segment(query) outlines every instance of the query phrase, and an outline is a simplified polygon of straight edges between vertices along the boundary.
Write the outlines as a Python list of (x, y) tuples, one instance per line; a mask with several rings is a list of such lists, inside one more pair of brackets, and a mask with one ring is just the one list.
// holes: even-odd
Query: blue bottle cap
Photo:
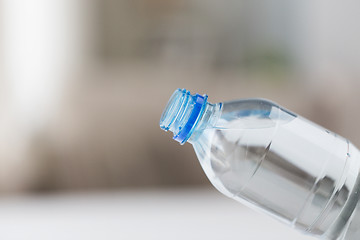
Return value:
[(202, 115), (205, 109), (207, 101), (207, 95), (202, 96), (198, 94), (191, 95), (190, 92), (185, 89), (177, 89), (173, 94), (170, 99), (163, 113), (160, 120), (160, 127), (166, 131), (171, 130), (174, 134), (174, 139), (182, 144), (183, 144), (188, 140), (192, 133), (195, 127)]

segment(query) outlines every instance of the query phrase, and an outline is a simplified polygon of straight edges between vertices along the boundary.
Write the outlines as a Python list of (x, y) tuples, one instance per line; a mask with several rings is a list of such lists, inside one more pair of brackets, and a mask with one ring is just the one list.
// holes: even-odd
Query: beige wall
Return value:
[[(329, 53), (328, 48), (315, 49), (327, 39), (328, 32), (317, 33), (316, 27), (331, 28), (324, 19), (320, 19), (304, 5), (281, 1), (281, 8), (272, 8), (259, 2), (246, 2), (230, 1), (227, 5), (216, 1), (125, 1), (78, 1), (64, 1), (63, 8), (49, 7), (43, 15), (31, 15), (28, 24), (22, 24), (16, 5), (11, 5), (14, 15), (3, 15), (0, 40), (3, 48), (1, 55), (4, 78), (0, 83), (11, 86), (17, 82), (15, 90), (29, 95), (17, 94), (25, 100), (24, 116), (9, 114), (17, 110), (11, 97), (3, 99), (0, 126), (0, 191), (87, 189), (127, 187), (190, 186), (200, 184), (209, 184), (198, 163), (190, 144), (182, 146), (171, 140), (171, 135), (160, 130), (158, 123), (162, 110), (175, 88), (186, 88), (192, 92), (207, 93), (211, 102), (251, 97), (268, 98), (346, 137), (360, 147), (360, 131), (357, 126), (360, 116), (357, 106), (360, 98), (356, 91), (359, 87), (358, 68), (342, 68), (334, 54)], [(22, 38), (12, 37), (17, 41), (10, 47), (1, 41), (11, 42), (11, 35), (3, 36), (12, 26), (10, 21), (17, 21), (16, 30)], [(36, 21), (49, 22), (49, 31), (27, 32), (26, 26), (33, 26), (36, 31)], [(36, 50), (26, 39), (28, 34), (34, 42), (41, 41), (48, 45), (45, 50), (39, 44)], [(326, 43), (342, 52), (343, 46), (341, 39)], [(358, 55), (354, 48), (354, 58), (345, 57), (355, 67)], [(349, 11), (354, 17), (343, 18), (342, 26), (347, 26), (356, 15)], [(347, 56), (355, 46), (350, 44), (342, 56)], [(28, 112), (37, 119), (36, 124), (30, 124)], [(320, 65), (321, 59), (327, 59), (332, 65)], [(50, 102), (55, 103), (47, 110), (39, 111)], [(28, 68), (34, 59), (37, 69)], [(6, 76), (7, 72), (11, 72), (16, 79)], [(322, 11), (324, 6), (319, 5), (316, 11)], [(41, 1), (33, 1), (35, 8)], [(348, 31), (344, 31), (345, 38), (349, 38)], [(35, 57), (28, 56), (27, 51), (32, 53)], [(35, 92), (24, 86), (32, 86)], [(16, 55), (18, 48), (23, 50)], [(325, 14), (323, 18), (332, 17)], [(338, 28), (339, 36), (342, 30)]]

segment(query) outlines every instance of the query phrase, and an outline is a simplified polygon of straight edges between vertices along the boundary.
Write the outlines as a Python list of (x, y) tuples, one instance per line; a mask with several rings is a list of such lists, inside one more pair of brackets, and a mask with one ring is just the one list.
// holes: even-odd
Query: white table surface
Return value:
[(253, 211), (213, 190), (193, 189), (184, 189), (180, 190), (130, 190), (114, 192), (71, 193), (51, 195), (6, 197), (0, 198), (0, 240), (32, 239), (41, 240), (47, 239), (56, 240), (79, 240), (83, 239), (90, 240), (114, 240), (125, 239), (167, 240), (188, 239), (224, 240), (231, 239), (258, 240), (262, 239), (273, 240), (309, 240), (314, 238), (303, 235), (267, 216)]

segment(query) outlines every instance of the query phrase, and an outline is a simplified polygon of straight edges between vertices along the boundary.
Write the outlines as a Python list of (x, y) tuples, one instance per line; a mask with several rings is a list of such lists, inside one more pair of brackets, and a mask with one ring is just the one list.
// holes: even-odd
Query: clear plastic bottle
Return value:
[(267, 213), (300, 231), (324, 239), (331, 239), (360, 240), (360, 210), (358, 203), (360, 195), (360, 182), (359, 178), (360, 160), (359, 151), (347, 140), (269, 101), (261, 99), (247, 99), (214, 104), (207, 102), (207, 95), (191, 95), (189, 91), (177, 89), (170, 99), (161, 117), (160, 127), (165, 130), (171, 130), (174, 134), (174, 139), (183, 144), (187, 142), (192, 144), (203, 169), (211, 182), (219, 191), (228, 196), (251, 207)]

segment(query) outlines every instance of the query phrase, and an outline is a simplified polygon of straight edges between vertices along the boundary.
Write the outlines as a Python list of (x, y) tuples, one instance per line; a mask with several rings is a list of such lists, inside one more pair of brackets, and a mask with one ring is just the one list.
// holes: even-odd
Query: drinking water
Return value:
[(182, 144), (188, 142), (192, 144), (202, 167), (212, 184), (222, 193), (246, 205), (271, 215), (281, 221), (307, 234), (330, 240), (340, 239), (351, 240), (360, 239), (360, 210), (358, 204), (360, 193), (360, 182), (359, 178), (360, 162), (359, 151), (347, 140), (269, 101), (261, 99), (247, 99), (214, 104), (208, 103), (206, 95), (202, 96), (198, 94), (191, 95), (189, 91), (177, 89), (170, 99), (161, 117), (160, 123), (161, 129), (174, 132), (174, 139)]

